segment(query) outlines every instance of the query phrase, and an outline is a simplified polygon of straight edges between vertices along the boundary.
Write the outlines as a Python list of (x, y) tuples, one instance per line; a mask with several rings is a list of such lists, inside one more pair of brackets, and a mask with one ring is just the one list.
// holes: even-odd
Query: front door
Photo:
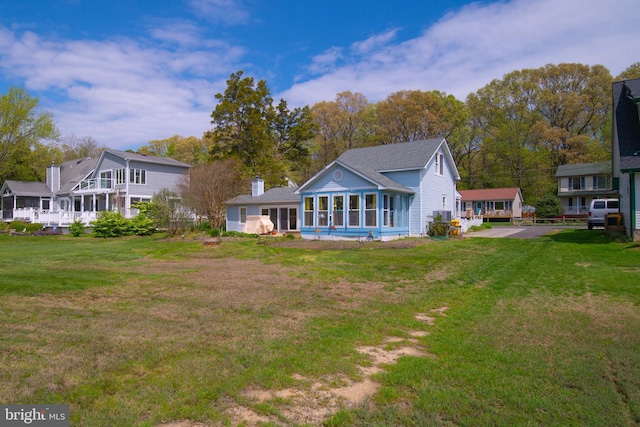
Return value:
[(482, 213), (483, 207), (483, 202), (479, 201), (476, 202), (476, 207), (475, 211), (476, 215), (480, 215)]

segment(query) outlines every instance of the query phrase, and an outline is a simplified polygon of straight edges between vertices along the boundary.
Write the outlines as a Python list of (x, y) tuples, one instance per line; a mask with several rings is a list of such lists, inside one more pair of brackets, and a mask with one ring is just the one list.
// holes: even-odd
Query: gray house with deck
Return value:
[(52, 165), (46, 170), (46, 183), (5, 180), (0, 190), (2, 197), (2, 221), (22, 220), (28, 222), (36, 222), (53, 227), (66, 227), (77, 219), (87, 225), (96, 218), (99, 211), (118, 211), (128, 218), (135, 216), (138, 212), (133, 207), (137, 201), (150, 201), (154, 194), (165, 188), (176, 191), (179, 180), (188, 175), (191, 166), (173, 159), (106, 149), (96, 159), (90, 157), (67, 161), (58, 166)]

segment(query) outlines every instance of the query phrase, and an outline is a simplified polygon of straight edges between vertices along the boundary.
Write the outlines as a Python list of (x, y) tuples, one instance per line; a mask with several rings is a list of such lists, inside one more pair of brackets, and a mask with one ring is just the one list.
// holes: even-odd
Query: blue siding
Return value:
[[(321, 176), (304, 191), (315, 192), (319, 191), (323, 192), (361, 190), (372, 188), (372, 184), (368, 181), (348, 170), (338, 165), (336, 165), (327, 171)], [(343, 177), (339, 182), (336, 182), (334, 178), (334, 173), (337, 171), (341, 172)]]
[[(306, 238), (331, 239), (339, 238), (358, 239), (362, 240), (369, 238), (385, 240), (409, 235), (408, 221), (403, 221), (397, 215), (402, 215), (406, 209), (408, 195), (380, 191), (370, 186), (369, 189), (353, 191), (337, 191), (305, 192), (301, 194), (300, 217), (302, 222), (300, 228), (301, 235)], [(396, 197), (396, 204), (405, 199), (405, 204), (396, 205), (396, 214), (395, 227), (384, 226), (383, 216), (384, 212), (383, 206), (384, 194)], [(376, 194), (376, 226), (366, 226), (365, 197), (371, 194)], [(350, 226), (348, 213), (349, 203), (349, 196), (358, 195), (360, 200), (359, 221), (359, 226)], [(329, 219), (327, 225), (320, 226), (317, 222), (318, 204), (318, 197), (328, 197), (329, 203)], [(344, 202), (343, 225), (337, 225), (332, 210), (334, 196), (342, 196)], [(313, 197), (314, 203), (313, 225), (304, 226), (304, 201), (306, 197)]]

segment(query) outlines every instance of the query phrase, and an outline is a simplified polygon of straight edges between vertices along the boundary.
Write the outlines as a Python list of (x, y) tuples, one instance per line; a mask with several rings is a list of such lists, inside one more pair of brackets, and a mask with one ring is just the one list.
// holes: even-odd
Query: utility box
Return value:
[(451, 211), (443, 210), (436, 210), (438, 211), (433, 211), (433, 215), (434, 221), (437, 216), (441, 216), (443, 222), (450, 222), (452, 218)]

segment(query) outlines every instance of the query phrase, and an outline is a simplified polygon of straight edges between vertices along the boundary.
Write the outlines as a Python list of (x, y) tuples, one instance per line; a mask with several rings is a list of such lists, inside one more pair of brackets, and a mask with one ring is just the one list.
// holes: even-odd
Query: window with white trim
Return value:
[(333, 226), (340, 227), (344, 226), (344, 196), (340, 195), (335, 195), (337, 196), (333, 196), (333, 201), (332, 224)]
[(435, 157), (435, 166), (436, 172), (435, 170), (436, 175), (440, 175), (440, 176), (444, 175), (444, 157), (442, 153), (437, 153)]
[(116, 185), (121, 184), (125, 184), (126, 180), (126, 173), (124, 168), (120, 168), (122, 169), (117, 169), (113, 172), (115, 172), (115, 183)]
[(108, 171), (104, 171), (100, 172), (100, 188), (113, 188), (112, 181), (112, 172), (113, 171), (109, 170)]
[(241, 207), (239, 208), (240, 218), (240, 223), (244, 224), (245, 222), (246, 224), (247, 214), (247, 208), (245, 207)]
[(133, 184), (146, 185), (146, 170), (142, 169), (132, 169), (134, 168), (130, 169), (130, 178), (129, 182)]
[(391, 195), (383, 195), (383, 226), (394, 227), (395, 225), (395, 196)]
[(353, 227), (360, 227), (360, 199), (359, 195), (349, 195), (348, 218), (348, 226)]
[(365, 194), (365, 227), (377, 227), (377, 194)]
[(318, 198), (317, 225), (324, 227), (328, 226), (329, 216), (329, 196), (319, 196)]
[(308, 227), (313, 227), (314, 205), (314, 201), (313, 197), (305, 197), (304, 200), (303, 224), (303, 226)]

